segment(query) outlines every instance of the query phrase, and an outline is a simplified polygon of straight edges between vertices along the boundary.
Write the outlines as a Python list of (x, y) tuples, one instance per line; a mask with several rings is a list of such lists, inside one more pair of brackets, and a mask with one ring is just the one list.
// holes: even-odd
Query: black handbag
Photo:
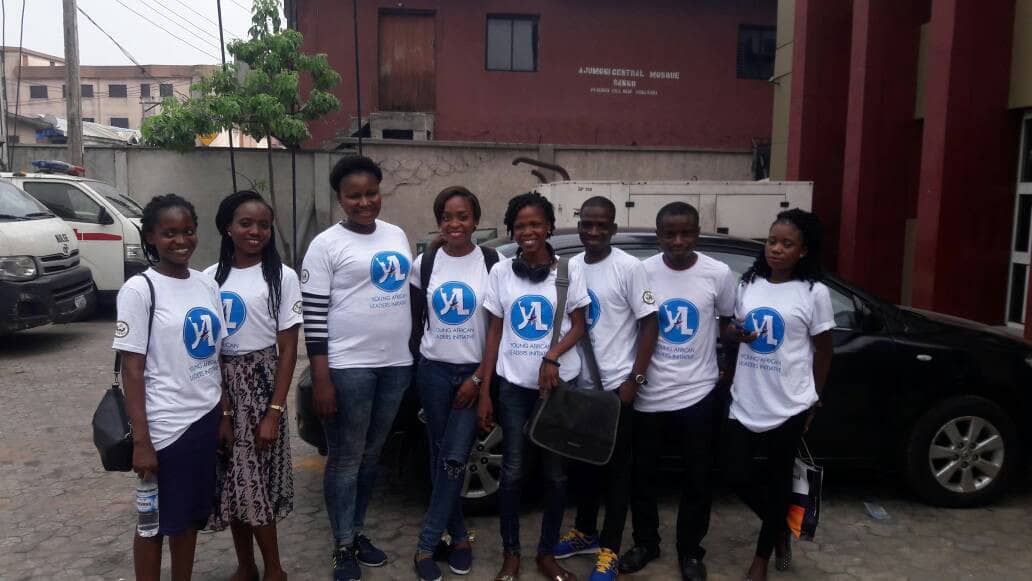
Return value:
[[(124, 393), (120, 386), (121, 352), (116, 352), (114, 366), (114, 379), (112, 385), (105, 392), (93, 415), (92, 421), (93, 441), (100, 455), (101, 461), (105, 470), (123, 472), (132, 470), (133, 445), (132, 440), (132, 427), (127, 411)], [(141, 274), (148, 284), (151, 302), (149, 310), (148, 335), (148, 348), (154, 315), (155, 294), (153, 284), (146, 275)]]
[[(547, 393), (546, 397), (538, 400), (527, 427), (528, 436), (533, 443), (545, 449), (565, 457), (596, 465), (604, 465), (609, 462), (615, 445), (621, 405), (618, 395), (614, 392), (605, 391), (600, 375), (590, 338), (587, 331), (580, 343), (596, 389), (585, 389), (569, 385), (564, 381)], [(557, 302), (554, 314), (551, 347), (558, 343), (567, 300), (569, 281), (567, 258), (560, 258), (556, 280)]]

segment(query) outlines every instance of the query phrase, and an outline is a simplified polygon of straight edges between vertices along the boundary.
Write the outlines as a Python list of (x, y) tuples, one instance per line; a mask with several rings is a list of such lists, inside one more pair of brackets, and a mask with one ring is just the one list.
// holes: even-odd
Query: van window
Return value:
[(60, 218), (70, 221), (89, 223), (100, 223), (101, 206), (72, 184), (53, 182), (24, 182), (24, 189), (45, 205)]
[(44, 206), (15, 186), (7, 182), (0, 181), (0, 221), (39, 219), (53, 217)]
[(120, 192), (114, 187), (104, 182), (96, 181), (89, 181), (84, 183), (95, 192), (103, 196), (106, 200), (117, 208), (120, 213), (129, 218), (142, 218), (142, 207), (133, 199)]

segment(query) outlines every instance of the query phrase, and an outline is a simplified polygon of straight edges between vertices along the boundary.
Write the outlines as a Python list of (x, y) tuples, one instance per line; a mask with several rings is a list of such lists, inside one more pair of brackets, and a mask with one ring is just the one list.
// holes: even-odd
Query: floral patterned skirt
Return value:
[(293, 510), (293, 489), (292, 466), (289, 445), (287, 412), (280, 414), (278, 439), (267, 449), (259, 454), (256, 447), (256, 435), (258, 424), (267, 412), (274, 389), (277, 354), (275, 346), (238, 356), (223, 356), (223, 381), (233, 413), (234, 443), (230, 455), (220, 457), (214, 510), (209, 521), (209, 529), (223, 530), (234, 520), (253, 526), (273, 524)]

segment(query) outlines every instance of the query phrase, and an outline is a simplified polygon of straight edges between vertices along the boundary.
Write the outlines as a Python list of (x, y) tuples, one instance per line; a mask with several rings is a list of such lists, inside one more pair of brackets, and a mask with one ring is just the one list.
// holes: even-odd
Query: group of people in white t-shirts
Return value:
[[(134, 469), (142, 479), (157, 481), (161, 502), (159, 535), (134, 538), (137, 577), (158, 579), (162, 538), (169, 535), (174, 579), (190, 578), (197, 529), (231, 527), (239, 564), (234, 579), (258, 578), (253, 543), (261, 550), (265, 579), (282, 579), (274, 524), (294, 507), (285, 409), (301, 320), (311, 369), (313, 406), (325, 429), (328, 450), (323, 491), (334, 544), (330, 572), (336, 581), (359, 580), (364, 567), (384, 566), (389, 556), (363, 533), (382, 449), (407, 388), (414, 382), (428, 426), (433, 491), (412, 559), (415, 576), (422, 581), (441, 580), (440, 557), (455, 575), (470, 574), (475, 564), (460, 497), (476, 432), (501, 428), (503, 452), (498, 501), (502, 564), (493, 579), (513, 581), (521, 574), (521, 491), (531, 479), (541, 485), (543, 508), (535, 562), (540, 575), (559, 581), (575, 578), (558, 561), (581, 553), (597, 556), (590, 579), (600, 581), (640, 570), (661, 554), (656, 494), (658, 456), (673, 446), (685, 459), (675, 543), (683, 579), (705, 579), (703, 540), (709, 526), (712, 470), (720, 456), (726, 477), (763, 522), (748, 579), (765, 579), (770, 558), (780, 570), (792, 564), (786, 519), (795, 449), (817, 406), (830, 363), (832, 316), (828, 291), (820, 282), (821, 226), (814, 215), (797, 209), (779, 213), (762, 253), (740, 279), (723, 263), (695, 251), (700, 222), (696, 208), (678, 201), (661, 208), (655, 220), (661, 253), (642, 261), (611, 245), (617, 212), (609, 199), (596, 197), (583, 202), (578, 229), (585, 251), (569, 260), (569, 281), (558, 341), (552, 342), (558, 258), (548, 241), (555, 228), (554, 207), (534, 191), (511, 198), (502, 221), (519, 248), (512, 259), (472, 242), (482, 214), (478, 196), (458, 185), (441, 191), (432, 204), (440, 236), (414, 259), (404, 231), (380, 219), (382, 170), (369, 158), (348, 155), (335, 164), (329, 179), (346, 219), (315, 236), (298, 274), (281, 263), (275, 248), (272, 208), (255, 192), (239, 192), (224, 199), (215, 222), (222, 237), (219, 262), (202, 273), (187, 267), (196, 243), (197, 218), (190, 203), (172, 194), (155, 198), (145, 207), (142, 230), (153, 268), (126, 283), (119, 295), (115, 347), (123, 353), (127, 406), (134, 428)], [(622, 403), (612, 459), (603, 467), (566, 459), (531, 444), (523, 432), (539, 398), (562, 382), (592, 388), (592, 371), (578, 344), (587, 334), (592, 344), (603, 389), (615, 391)], [(578, 509), (573, 530), (560, 534), (568, 492)], [(627, 510), (631, 511), (634, 547), (620, 555)], [(718, 338), (728, 350), (722, 367), (717, 355)], [(756, 455), (768, 458), (765, 470), (753, 470)]]

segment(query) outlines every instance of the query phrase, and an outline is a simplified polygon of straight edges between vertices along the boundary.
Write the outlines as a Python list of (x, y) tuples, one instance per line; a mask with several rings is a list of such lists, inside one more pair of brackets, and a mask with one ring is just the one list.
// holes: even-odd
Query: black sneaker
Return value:
[(373, 545), (371, 541), (363, 535), (357, 535), (351, 547), (357, 560), (361, 565), (371, 567), (380, 567), (387, 563), (387, 556), (383, 551)]
[(635, 545), (620, 558), (619, 565), (619, 570), (621, 574), (630, 574), (638, 572), (646, 566), (652, 560), (659, 558), (660, 552), (659, 547), (647, 547), (639, 545)]
[(440, 569), (432, 557), (420, 559), (417, 555), (414, 561), (414, 568), (419, 581), (441, 581), (442, 577)]
[(334, 581), (357, 581), (361, 579), (361, 570), (353, 552), (350, 547), (337, 548), (333, 553), (332, 558), (333, 577)]
[(707, 578), (707, 570), (705, 565), (700, 559), (694, 558), (682, 558), (679, 563), (683, 581), (705, 581)]

